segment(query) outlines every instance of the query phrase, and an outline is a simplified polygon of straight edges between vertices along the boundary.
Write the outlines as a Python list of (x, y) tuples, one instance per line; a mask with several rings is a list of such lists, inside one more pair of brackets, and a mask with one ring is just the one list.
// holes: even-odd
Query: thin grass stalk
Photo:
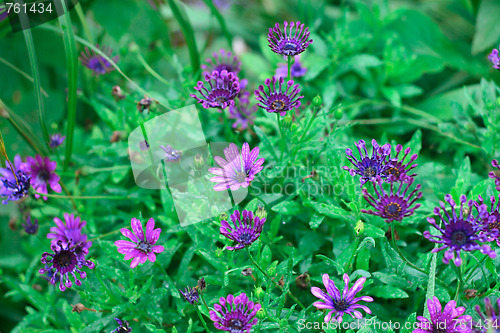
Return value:
[(223, 33), (227, 41), (229, 48), (233, 47), (232, 46), (232, 36), (227, 28), (227, 26), (223, 17), (218, 9), (214, 4), (212, 0), (204, 0), (205, 4), (207, 5), (218, 22)]
[[(34, 83), (34, 81), (33, 77), (28, 74), (5, 59), (1, 57), (0, 58), (0, 62), (5, 64), (5, 65), (13, 70), (31, 82)], [(41, 87), (40, 87), (42, 94), (46, 97), (48, 97), (48, 95), (46, 91)]]

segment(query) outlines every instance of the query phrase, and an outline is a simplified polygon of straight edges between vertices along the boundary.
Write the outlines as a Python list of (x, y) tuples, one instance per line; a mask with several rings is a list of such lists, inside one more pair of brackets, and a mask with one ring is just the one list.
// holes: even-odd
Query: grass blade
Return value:
[(204, 0), (205, 3), (209, 8), (217, 20), (224, 35), (227, 41), (229, 48), (232, 48), (232, 36), (229, 32), (227, 28), (227, 26), (223, 17), (216, 6), (215, 6), (213, 1), (211, 0)]

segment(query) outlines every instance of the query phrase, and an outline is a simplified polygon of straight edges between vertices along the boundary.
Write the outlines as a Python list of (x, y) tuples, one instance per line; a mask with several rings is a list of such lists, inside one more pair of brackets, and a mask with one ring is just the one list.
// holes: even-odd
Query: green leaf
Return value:
[(323, 221), (325, 217), (324, 215), (320, 215), (316, 213), (314, 213), (311, 218), (310, 222), (309, 223), (310, 228), (313, 230), (317, 229), (321, 224)]
[(482, 0), (480, 3), (476, 20), (475, 32), (472, 44), (472, 54), (477, 54), (490, 48), (497, 45), (499, 42), (500, 30), (500, 26), (498, 23), (498, 15), (500, 12), (500, 2), (496, 0)]
[(303, 208), (300, 204), (295, 201), (284, 201), (272, 207), (272, 210), (278, 213), (281, 213), (287, 215), (296, 215), (300, 213), (303, 209)]
[[(431, 299), (434, 297), (435, 289), (435, 281), (436, 269), (437, 257), (437, 253), (433, 253), (432, 256), (429, 274), (429, 278), (427, 286), (426, 299), (426, 300)], [(430, 321), (430, 316), (428, 307), (426, 301), (424, 308), (424, 317), (428, 318)]]
[(399, 288), (391, 286), (385, 285), (381, 285), (383, 286), (378, 286), (371, 289), (370, 289), (368, 293), (372, 295), (377, 297), (389, 299), (398, 298), (408, 298), (409, 296), (406, 292)]

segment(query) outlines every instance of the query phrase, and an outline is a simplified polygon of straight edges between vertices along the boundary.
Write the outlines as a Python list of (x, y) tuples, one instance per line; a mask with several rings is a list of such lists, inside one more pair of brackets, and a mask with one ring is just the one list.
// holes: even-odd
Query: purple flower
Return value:
[(205, 85), (202, 81), (198, 81), (197, 86), (193, 88), (198, 91), (202, 97), (198, 97), (194, 94), (189, 95), (202, 104), (203, 108), (219, 108), (224, 109), (228, 106), (234, 106), (234, 99), (240, 91), (240, 86), (238, 78), (235, 74), (226, 70), (222, 70), (221, 72), (213, 71), (211, 75), (205, 75), (205, 80), (209, 87), (205, 87)]
[[(268, 36), (269, 46), (273, 52), (285, 56), (295, 56), (305, 51), (305, 49), (314, 41), (309, 38), (310, 34), (307, 27), (304, 30), (304, 24), (300, 24), (299, 21), (290, 23), (289, 29), (287, 32), (288, 22), (285, 20), (283, 32), (278, 22), (275, 24), (274, 28), (269, 28), (269, 32)], [(292, 30), (295, 25), (295, 31), (292, 35)]]
[(204, 75), (212, 73), (214, 71), (221, 72), (225, 69), (227, 72), (231, 72), (235, 75), (239, 74), (241, 63), (238, 59), (232, 52), (228, 52), (222, 49), (218, 52), (220, 53), (215, 52), (211, 58), (208, 58), (204, 61), (208, 64), (202, 64), (201, 67)]
[(239, 101), (239, 106), (229, 106), (229, 119), (235, 119), (235, 122), (233, 124), (233, 128), (239, 127), (243, 130), (254, 123), (255, 115), (257, 111), (257, 106), (250, 106), (249, 95), (251, 94), (247, 91), (243, 91), (245, 92), (240, 92)]
[(470, 324), (472, 317), (468, 315), (463, 315), (466, 309), (463, 307), (456, 307), (456, 303), (453, 299), (447, 303), (443, 310), (440, 301), (434, 295), (433, 299), (427, 300), (427, 304), (430, 315), (430, 321), (426, 318), (422, 316), (417, 317), (419, 328), (413, 330), (412, 333), (467, 333), (471, 332), (471, 326)]
[(165, 159), (169, 162), (179, 162), (181, 158), (182, 152), (174, 149), (169, 145), (165, 146), (161, 145), (160, 146), (165, 153)]
[[(500, 329), (500, 298), (497, 299), (497, 310), (496, 312), (489, 297), (484, 298), (485, 308), (485, 312), (483, 313), (479, 305), (475, 306), (476, 311), (481, 319), (478, 326), (482, 329), (478, 331), (482, 333), (494, 332), (498, 332)], [(492, 331), (488, 330), (488, 325), (493, 329)]]
[(357, 304), (359, 301), (372, 302), (374, 298), (367, 296), (355, 297), (357, 293), (361, 291), (367, 278), (363, 277), (357, 280), (350, 289), (348, 285), (350, 280), (348, 274), (343, 274), (344, 286), (343, 292), (341, 293), (332, 280), (331, 281), (328, 274), (323, 274), (323, 283), (327, 291), (327, 293), (317, 287), (311, 287), (311, 293), (321, 300), (312, 304), (318, 309), (325, 309), (330, 310), (324, 319), (325, 323), (329, 323), (333, 315), (333, 321), (342, 322), (344, 314), (348, 314), (353, 318), (361, 319), (363, 317), (361, 312), (355, 309), (363, 309), (366, 313), (371, 314), (371, 310), (366, 305)]
[(393, 182), (408, 181), (412, 178), (416, 176), (416, 173), (408, 174), (409, 171), (415, 168), (418, 164), (411, 164), (416, 160), (418, 156), (417, 154), (413, 154), (408, 162), (404, 165), (403, 163), (410, 152), (411, 148), (405, 149), (404, 154), (400, 159), (399, 154), (402, 150), (402, 145), (398, 144), (396, 147), (396, 156), (391, 159), (391, 166), (386, 172), (387, 176), (388, 174), (387, 181), (389, 182)]
[[(500, 176), (498, 175), (496, 175), (494, 171), (492, 171), (489, 173), (489, 177), (495, 180), (496, 189), (499, 191), (500, 191)], [(500, 166), (498, 161), (497, 160), (493, 160), (491, 164), (492, 164), (492, 166), (496, 168), (500, 171)]]
[(263, 226), (266, 221), (266, 218), (260, 218), (254, 215), (252, 211), (243, 210), (241, 214), (237, 209), (229, 216), (232, 222), (232, 226), (227, 220), (222, 220), (220, 230), (221, 234), (227, 238), (236, 242), (238, 244), (233, 247), (227, 247), (228, 250), (238, 250), (250, 245), (258, 239), (262, 231)]
[[(304, 76), (307, 72), (307, 68), (303, 67), (299, 60), (299, 56), (295, 56), (295, 58), (294, 62), (291, 66), (290, 73), (291, 77), (299, 77)], [(288, 65), (286, 64), (280, 63), (277, 68), (275, 77), (278, 78), (282, 78), (286, 79), (288, 76)]]
[(118, 318), (114, 318), (119, 326), (110, 333), (130, 333), (132, 332), (132, 328), (129, 327), (129, 323), (125, 320), (122, 320)]
[[(497, 202), (494, 196), (490, 197), (491, 206), (489, 211), (484, 212), (484, 209), (482, 212), (485, 214), (480, 218), (479, 229), (479, 234), (481, 241), (485, 242), (489, 242), (496, 241), (497, 245), (500, 246), (500, 238), (499, 240), (500, 232), (500, 194)], [(479, 195), (479, 202), (474, 203), (478, 210), (483, 206), (483, 198)]]
[(255, 147), (250, 152), (249, 143), (243, 143), (241, 154), (234, 143), (230, 143), (229, 147), (225, 148), (224, 153), (226, 160), (219, 156), (215, 156), (214, 159), (221, 168), (214, 167), (209, 169), (208, 171), (216, 176), (209, 180), (216, 183), (219, 183), (212, 188), (216, 191), (221, 191), (229, 189), (234, 191), (242, 187), (248, 187), (255, 176), (259, 172), (263, 169), (264, 158), (257, 159), (259, 152), (259, 148)]
[[(50, 161), (49, 157), (42, 158), (40, 155), (36, 155), (35, 158), (28, 156), (26, 162), (22, 164), (22, 169), (29, 174), (31, 178), (30, 182), (32, 186), (36, 192), (41, 193), (47, 194), (49, 184), (53, 191), (59, 193), (62, 191), (61, 186), (59, 183), (60, 177), (54, 172), (56, 168), (57, 164), (55, 161)], [(36, 194), (35, 195), (36, 198), (40, 198), (40, 195)], [(43, 199), (47, 201), (47, 197), (44, 196)]]
[(500, 61), (499, 50), (497, 49), (493, 49), (491, 53), (488, 56), (489, 61), (493, 64), (493, 68), (500, 70)]
[(214, 309), (209, 312), (211, 321), (214, 321), (214, 325), (217, 329), (233, 333), (239, 333), (250, 332), (252, 327), (259, 321), (255, 317), (257, 313), (261, 308), (261, 305), (248, 300), (246, 293), (241, 293), (240, 295), (235, 297), (231, 294), (227, 296), (226, 300), (223, 296), (219, 300), (219, 304), (214, 304)]
[(21, 224), (24, 229), (26, 233), (31, 234), (33, 235), (37, 233), (38, 229), (38, 220), (36, 219), (32, 220), (31, 216), (28, 215), (26, 219), (25, 223)]
[(64, 292), (66, 288), (71, 288), (72, 284), (70, 280), (70, 275), (74, 278), (76, 285), (81, 286), (81, 281), (76, 276), (77, 272), (82, 280), (86, 277), (86, 273), (81, 270), (86, 265), (89, 269), (93, 269), (96, 265), (94, 263), (78, 256), (75, 252), (74, 244), (70, 242), (65, 246), (61, 243), (63, 242), (58, 240), (57, 244), (51, 244), (51, 248), (54, 254), (46, 252), (42, 254), (41, 263), (46, 264), (46, 268), (38, 270), (40, 274), (44, 274), (47, 272), (52, 275), (50, 282), (55, 285), (57, 277), (59, 280), (59, 289)]
[(390, 183), (390, 192), (386, 192), (383, 188), (381, 179), (377, 182), (380, 189), (380, 193), (377, 189), (373, 181), (373, 186), (377, 197), (376, 198), (370, 194), (366, 188), (362, 190), (364, 198), (368, 201), (369, 204), (375, 208), (375, 211), (362, 209), (362, 212), (382, 217), (388, 223), (394, 221), (402, 221), (403, 218), (412, 215), (417, 208), (421, 205), (417, 204), (412, 207), (416, 200), (422, 197), (422, 192), (418, 192), (416, 196), (412, 199), (415, 193), (422, 187), (419, 183), (409, 195), (407, 195), (409, 189), (413, 182), (411, 178), (409, 183), (400, 182), (398, 188), (395, 192), (394, 183)]
[(10, 14), (7, 10), (6, 6), (4, 4), (0, 4), (0, 22), (1, 22), (6, 19), (9, 15)]
[(194, 304), (198, 302), (199, 300), (199, 295), (198, 290), (196, 287), (194, 288), (187, 287), (183, 293), (183, 291), (179, 289), (180, 292), (186, 300), (187, 301), (191, 304)]
[[(478, 209), (479, 213), (479, 217), (474, 217), (472, 214), (473, 201), (471, 199), (467, 204), (468, 208), (464, 211), (464, 205), (467, 201), (465, 195), (460, 196), (460, 213), (457, 217), (456, 209), (457, 205), (453, 200), (450, 194), (446, 194), (445, 201), (452, 207), (452, 216), (447, 212), (444, 203), (440, 201), (440, 207), (434, 208), (434, 214), (438, 216), (443, 223), (443, 229), (437, 224), (434, 218), (428, 218), (427, 221), (439, 231), (442, 235), (431, 235), (429, 231), (424, 231), (424, 237), (430, 241), (442, 245), (441, 247), (432, 250), (432, 252), (436, 252), (447, 249), (444, 255), (443, 262), (447, 265), (452, 258), (456, 266), (460, 266), (462, 261), (460, 255), (460, 251), (473, 251), (478, 250), (492, 258), (496, 258), (496, 253), (487, 245), (480, 245), (477, 243), (481, 238), (477, 233), (479, 229), (478, 220), (487, 216), (486, 205), (481, 205)], [(442, 209), (442, 215), (439, 214)]]
[(28, 194), (30, 186), (30, 176), (26, 172), (22, 170), (23, 164), (19, 155), (14, 156), (14, 161), (15, 175), (12, 171), (11, 167), (6, 160), (6, 168), (0, 168), (0, 196), (5, 199), (1, 203), (6, 204), (10, 201), (17, 201), (21, 199)]
[(276, 79), (276, 76), (271, 79), (265, 79), (265, 85), (267, 88), (267, 92), (265, 91), (264, 86), (260, 85), (257, 90), (255, 90), (256, 99), (260, 102), (256, 105), (271, 113), (278, 113), (282, 116), (286, 116), (286, 111), (299, 107), (301, 104), (300, 100), (305, 96), (297, 96), (300, 93), (299, 84), (294, 85), (294, 80), (289, 80), (287, 84), (286, 90), (283, 91), (282, 86), (284, 82), (283, 78)]
[[(95, 76), (106, 74), (116, 69), (112, 66), (110, 62), (100, 55), (96, 54), (93, 50), (89, 50), (89, 48), (85, 46), (85, 51), (82, 51), (79, 59), (83, 65), (93, 71), (93, 73)], [(99, 45), (96, 45), (97, 49), (99, 49), (109, 58), (115, 63), (119, 61), (119, 56), (115, 56), (111, 58), (112, 52), (113, 52), (111, 48), (105, 47), (100, 48)]]
[(49, 145), (51, 148), (55, 148), (63, 144), (64, 141), (66, 137), (61, 135), (60, 133), (56, 133), (58, 134), (53, 134), (50, 138)]
[(54, 220), (56, 227), (50, 227), (51, 233), (46, 234), (48, 239), (52, 239), (51, 244), (57, 244), (60, 240), (64, 246), (70, 243), (75, 244), (75, 252), (79, 257), (83, 257), (87, 255), (92, 244), (92, 242), (87, 242), (87, 235), (82, 234), (82, 228), (86, 225), (86, 221), (82, 221), (80, 217), (76, 217), (72, 214), (64, 213), (64, 222), (55, 216)]
[(161, 228), (154, 229), (155, 223), (154, 219), (150, 218), (147, 223), (145, 234), (141, 222), (135, 218), (130, 219), (133, 232), (125, 228), (120, 229), (122, 235), (130, 239), (131, 241), (118, 240), (114, 244), (118, 247), (118, 252), (125, 255), (124, 260), (133, 259), (130, 266), (132, 268), (136, 267), (139, 263), (144, 264), (148, 259), (152, 262), (156, 262), (156, 257), (155, 253), (160, 253), (164, 251), (164, 247), (160, 245), (155, 245), (159, 238), (161, 232)]
[(370, 157), (366, 148), (364, 140), (360, 140), (359, 143), (354, 143), (358, 150), (360, 156), (360, 160), (353, 156), (353, 152), (350, 148), (346, 149), (347, 158), (354, 168), (350, 168), (344, 165), (343, 169), (349, 171), (351, 176), (360, 175), (361, 177), (361, 185), (363, 185), (368, 181), (377, 181), (382, 178), (386, 178), (388, 171), (392, 166), (389, 160), (391, 149), (390, 144), (386, 144), (380, 147), (374, 138), (372, 141), (372, 155)]

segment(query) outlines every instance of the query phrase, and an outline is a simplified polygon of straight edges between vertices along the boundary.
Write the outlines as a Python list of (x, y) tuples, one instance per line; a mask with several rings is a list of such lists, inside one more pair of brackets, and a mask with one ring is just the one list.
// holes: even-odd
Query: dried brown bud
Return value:
[(206, 287), (206, 283), (204, 277), (203, 277), (198, 280), (197, 287), (199, 291), (203, 291)]
[(310, 285), (310, 277), (308, 273), (306, 272), (296, 277), (295, 281), (297, 286), (298, 287), (302, 289), (307, 289)]
[(125, 98), (125, 96), (122, 91), (120, 87), (118, 85), (114, 85), (112, 89), (112, 95), (115, 99), (117, 101)]
[(283, 274), (278, 282), (278, 284), (280, 287), (284, 287), (284, 276)]
[(86, 309), (86, 307), (81, 303), (77, 303), (77, 304), (73, 306), (72, 312), (75, 312), (80, 313)]
[(112, 134), (111, 138), (110, 136), (110, 142), (112, 143), (120, 141), (122, 137), (122, 133), (119, 131), (115, 131)]
[(253, 272), (251, 268), (245, 268), (244, 270), (243, 268), (242, 275), (245, 276), (249, 276), (253, 275)]
[(465, 289), (464, 292), (466, 298), (469, 299), (473, 298), (477, 296), (477, 290), (473, 289)]

